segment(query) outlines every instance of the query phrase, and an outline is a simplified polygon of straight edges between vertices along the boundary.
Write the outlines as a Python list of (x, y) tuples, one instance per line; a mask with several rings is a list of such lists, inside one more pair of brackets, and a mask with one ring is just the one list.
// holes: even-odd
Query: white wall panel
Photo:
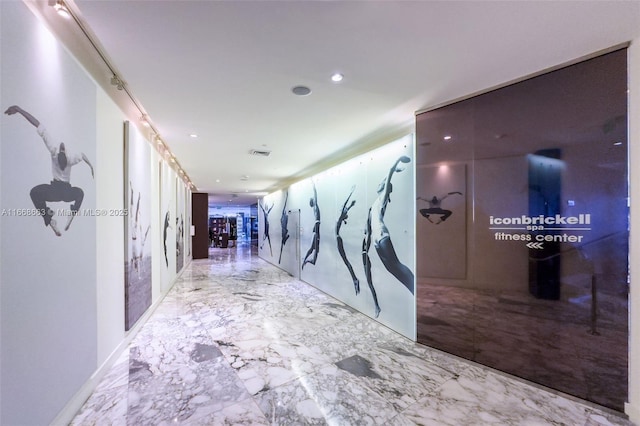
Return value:
[[(54, 219), (61, 236), (55, 235), (51, 226), (45, 226), (42, 216), (28, 213), (23, 215), (8, 210), (2, 221), (2, 307), (2, 366), (2, 424), (48, 424), (96, 369), (97, 354), (96, 259), (96, 218), (91, 213), (96, 208), (96, 182), (87, 163), (81, 162), (72, 167), (70, 185), (82, 189), (84, 196), (79, 212), (67, 230), (70, 202), (50, 202), (46, 205), (55, 211)], [(30, 189), (52, 181), (52, 157), (32, 123), (19, 113), (9, 115), (4, 113), (11, 105), (19, 105), (45, 126), (56, 146), (63, 142), (69, 155), (82, 152), (92, 164), (96, 166), (96, 85), (61, 45), (36, 19), (22, 2), (3, 2), (1, 27), (2, 75), (2, 164), (1, 168), (2, 208), (33, 213), (34, 205), (30, 197)], [(109, 173), (96, 168), (95, 173)]]
[[(279, 224), (285, 195), (288, 191), (287, 204), (291, 210), (300, 211), (300, 241), (298, 254), (302, 280), (309, 283), (408, 337), (415, 338), (415, 320), (414, 273), (415, 267), (414, 194), (415, 168), (412, 160), (414, 151), (413, 134), (295, 184), (285, 190), (270, 194), (261, 200), (267, 207), (274, 206), (269, 216), (269, 234), (274, 251), (272, 256), (264, 239), (264, 215), (260, 214), (260, 256), (278, 266), (279, 247), (282, 236)], [(373, 206), (372, 222), (376, 221), (376, 200), (384, 198), (384, 192), (377, 193), (382, 183), (386, 187), (390, 176), (392, 191), (382, 218), (392, 242), (377, 244), (380, 235), (373, 235), (368, 252), (371, 278), (369, 285), (363, 254), (363, 244), (370, 210)], [(348, 210), (346, 223), (341, 223), (340, 232), (345, 256), (352, 268), (360, 289), (357, 293), (353, 278), (339, 250), (336, 229), (343, 207)], [(316, 203), (320, 211), (319, 244), (315, 242), (316, 211), (311, 202)], [(280, 266), (288, 265), (293, 252), (285, 251)], [(406, 286), (400, 280), (399, 270), (405, 270)], [(385, 244), (390, 251), (385, 257), (382, 246)], [(374, 300), (375, 291), (379, 312)], [(401, 158), (407, 162), (397, 161)]]

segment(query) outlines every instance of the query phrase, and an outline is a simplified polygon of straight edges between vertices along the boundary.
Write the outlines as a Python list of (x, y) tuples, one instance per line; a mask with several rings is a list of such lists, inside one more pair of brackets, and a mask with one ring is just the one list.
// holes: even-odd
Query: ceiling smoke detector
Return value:
[(249, 151), (250, 156), (251, 155), (260, 156), (266, 157), (270, 155), (271, 151), (267, 150), (261, 150), (253, 149)]
[(306, 96), (310, 94), (311, 93), (311, 89), (309, 87), (299, 85), (301, 86), (296, 86), (291, 89), (294, 94), (300, 96)]

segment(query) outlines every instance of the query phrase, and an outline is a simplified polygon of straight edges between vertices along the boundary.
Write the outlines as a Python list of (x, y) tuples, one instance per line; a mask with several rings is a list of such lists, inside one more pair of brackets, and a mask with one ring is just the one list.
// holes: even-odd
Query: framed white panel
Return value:
[(176, 207), (175, 230), (175, 239), (176, 243), (175, 247), (176, 255), (176, 273), (180, 272), (184, 265), (185, 251), (185, 205), (184, 203), (185, 199), (184, 195), (185, 189), (183, 182), (180, 178), (176, 177)]
[(407, 206), (414, 206), (414, 187), (413, 136), (411, 135), (372, 152), (367, 155), (367, 204), (371, 210), (367, 223), (371, 222), (371, 244), (368, 250), (364, 247), (370, 258), (372, 282), (376, 290), (380, 309), (379, 316), (380, 321), (403, 334), (413, 337), (415, 328), (414, 224), (414, 212)]
[(176, 174), (164, 160), (160, 168), (160, 207), (159, 211), (160, 217), (160, 235), (161, 257), (160, 261), (161, 281), (161, 293), (165, 293), (169, 288), (176, 274), (176, 197)]
[(129, 330), (151, 305), (152, 301), (152, 267), (151, 194), (150, 146), (138, 130), (128, 122), (125, 122), (125, 205), (129, 213), (124, 217), (126, 222), (125, 278), (125, 329)]

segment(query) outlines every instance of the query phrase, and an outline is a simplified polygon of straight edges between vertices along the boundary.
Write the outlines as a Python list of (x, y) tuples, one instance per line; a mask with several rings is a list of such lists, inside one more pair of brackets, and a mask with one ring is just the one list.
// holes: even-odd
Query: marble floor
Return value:
[(71, 423), (78, 425), (415, 425), (632, 425), (617, 413), (571, 397), (564, 396), (409, 340), (262, 260), (246, 245), (227, 249), (212, 249), (209, 259), (192, 261), (185, 269), (172, 289), (102, 381)]

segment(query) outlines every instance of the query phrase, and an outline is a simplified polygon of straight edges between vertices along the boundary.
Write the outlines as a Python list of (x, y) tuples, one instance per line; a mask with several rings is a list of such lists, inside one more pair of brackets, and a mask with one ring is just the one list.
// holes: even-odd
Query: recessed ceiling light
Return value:
[(219, 183), (220, 181), (220, 179), (216, 179), (216, 183)]
[(618, 146), (622, 145), (622, 142), (621, 142), (617, 141), (619, 142), (614, 142), (613, 144), (614, 146)]
[(453, 138), (451, 137), (453, 136), (447, 135), (442, 138), (446, 141), (450, 140)]
[(194, 133), (192, 133), (188, 135), (192, 138), (198, 138), (198, 135)]
[(344, 76), (343, 74), (339, 73), (335, 73), (331, 76), (331, 80), (334, 82), (339, 82), (343, 80)]
[(311, 89), (309, 87), (305, 86), (296, 86), (292, 88), (292, 92), (296, 95), (301, 96), (306, 96), (310, 94), (311, 93)]

